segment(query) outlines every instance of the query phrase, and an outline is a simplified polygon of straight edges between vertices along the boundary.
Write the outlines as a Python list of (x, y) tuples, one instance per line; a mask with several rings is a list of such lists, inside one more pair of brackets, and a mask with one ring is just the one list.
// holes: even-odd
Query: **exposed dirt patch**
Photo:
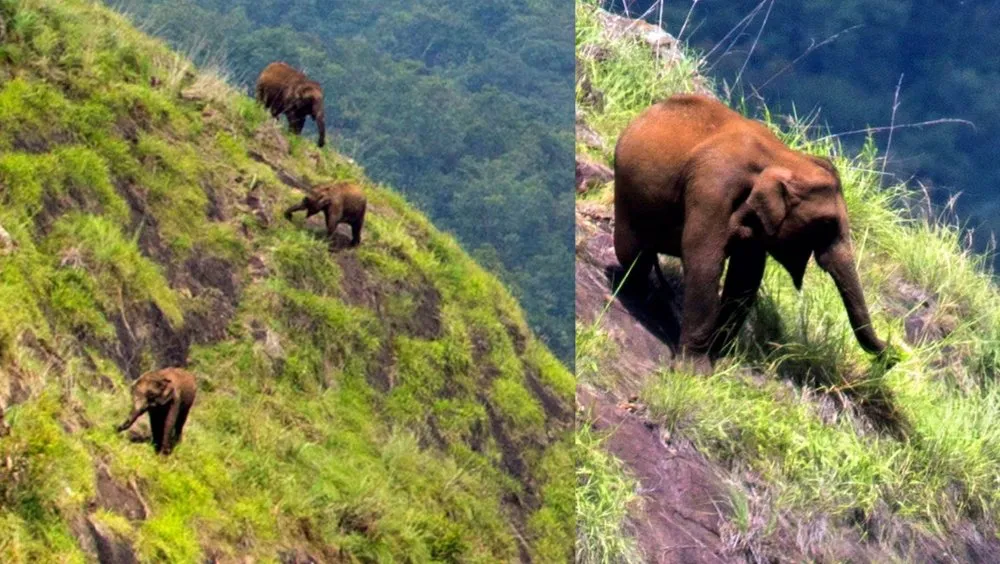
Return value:
[(96, 477), (97, 494), (93, 503), (98, 507), (114, 512), (134, 521), (147, 519), (148, 509), (139, 494), (137, 488), (133, 485), (123, 485), (117, 482), (111, 475), (107, 467), (102, 464), (97, 468)]
[(133, 548), (129, 542), (91, 516), (79, 517), (71, 521), (70, 527), (84, 552), (102, 564), (134, 564), (138, 562)]
[(147, 303), (127, 310), (112, 313), (108, 316), (115, 328), (117, 340), (111, 343), (99, 343), (108, 357), (112, 358), (129, 381), (137, 379), (142, 373), (142, 355), (145, 350), (152, 353), (158, 366), (186, 366), (187, 353), (190, 343), (186, 336), (175, 330), (155, 304)]
[[(589, 324), (601, 319), (601, 327), (620, 353), (615, 360), (614, 369), (618, 375), (633, 382), (673, 361), (679, 336), (679, 317), (682, 295), (679, 279), (675, 286), (662, 288), (659, 280), (651, 273), (645, 285), (633, 284), (625, 285), (613, 300), (615, 289), (624, 277), (625, 272), (618, 263), (614, 251), (611, 230), (611, 214), (604, 208), (596, 205), (580, 204), (576, 216), (576, 316), (581, 322)], [(626, 391), (630, 393), (639, 391), (634, 387)]]
[(648, 562), (664, 563), (743, 562), (744, 558), (728, 554), (720, 533), (722, 499), (726, 496), (724, 484), (714, 472), (710, 463), (688, 443), (666, 444), (656, 426), (620, 407), (615, 399), (586, 386), (577, 389), (577, 401), (590, 416), (594, 430), (611, 433), (606, 443), (608, 451), (623, 461), (640, 484), (643, 501), (641, 510), (630, 517), (632, 528)]
[(47, 153), (50, 152), (52, 147), (59, 145), (67, 145), (72, 143), (73, 139), (72, 135), (64, 131), (59, 131), (47, 134), (31, 128), (21, 128), (13, 133), (12, 144), (13, 151), (35, 154)]
[(518, 355), (522, 355), (526, 350), (527, 336), (520, 327), (501, 316), (500, 320), (512, 342), (515, 351)]
[[(440, 308), (441, 294), (429, 280), (423, 279), (418, 282), (395, 282), (387, 284), (373, 278), (369, 275), (354, 253), (337, 253), (335, 258), (343, 274), (340, 284), (341, 297), (347, 304), (375, 311), (388, 326), (390, 336), (400, 334), (420, 339), (433, 340), (441, 337), (443, 329)], [(409, 295), (415, 304), (412, 314), (404, 316), (390, 315), (387, 310), (390, 297)]]
[(141, 188), (130, 181), (118, 178), (115, 182), (116, 189), (129, 205), (131, 216), (130, 220), (129, 233), (139, 232), (138, 245), (143, 254), (161, 264), (168, 265), (172, 263), (172, 254), (159, 235), (158, 223), (154, 215), (149, 211), (146, 200)]
[(250, 158), (268, 166), (274, 171), (280, 181), (290, 187), (307, 192), (313, 188), (309, 183), (288, 172), (286, 169), (275, 163), (276, 158), (268, 156), (260, 152), (251, 149), (248, 153)]
[(391, 339), (386, 339), (383, 343), (374, 363), (370, 363), (366, 375), (366, 381), (375, 389), (383, 393), (388, 393), (394, 386), (395, 382), (393, 369), (395, 361)]
[(903, 317), (906, 342), (916, 345), (931, 343), (944, 339), (958, 326), (957, 312), (942, 311), (940, 302), (934, 293), (902, 279), (898, 279), (887, 285), (894, 290), (884, 298), (889, 313), (895, 317)]
[(548, 424), (559, 426), (559, 433), (574, 420), (568, 404), (560, 398), (540, 380), (538, 370), (529, 366), (525, 371), (525, 380), (534, 395), (541, 403), (546, 414), (546, 420)]

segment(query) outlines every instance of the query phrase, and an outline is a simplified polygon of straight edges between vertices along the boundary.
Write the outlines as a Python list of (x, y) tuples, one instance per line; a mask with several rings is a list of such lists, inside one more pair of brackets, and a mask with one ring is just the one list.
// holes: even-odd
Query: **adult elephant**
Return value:
[(265, 105), (274, 117), (284, 114), (287, 118), (291, 131), (297, 135), (301, 134), (307, 117), (313, 117), (319, 133), (318, 146), (322, 148), (325, 144), (325, 126), (324, 93), (320, 84), (310, 79), (300, 71), (283, 62), (272, 62), (260, 73), (256, 86), (256, 99)]
[[(645, 110), (620, 135), (615, 152), (615, 210), (614, 243), (618, 261), (642, 281), (657, 262), (657, 252), (682, 258), (685, 288), (680, 340), (681, 352), (699, 372), (711, 372), (711, 363), (741, 327), (756, 296), (769, 253), (789, 272), (798, 290), (810, 255), (834, 278), (858, 342), (866, 351), (881, 355), (888, 348), (873, 329), (855, 265), (846, 208), (838, 172), (830, 161), (791, 150), (762, 124), (746, 118), (712, 98), (696, 95), (676, 95)], [(727, 256), (730, 261), (721, 298), (718, 289)]]

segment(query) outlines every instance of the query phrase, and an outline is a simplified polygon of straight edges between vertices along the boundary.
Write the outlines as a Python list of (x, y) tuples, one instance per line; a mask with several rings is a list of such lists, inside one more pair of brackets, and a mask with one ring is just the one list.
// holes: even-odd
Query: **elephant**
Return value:
[(311, 116), (316, 123), (319, 134), (318, 146), (322, 148), (325, 144), (325, 126), (324, 93), (320, 84), (310, 79), (300, 71), (283, 62), (272, 62), (260, 73), (256, 86), (256, 99), (269, 109), (273, 117), (277, 117), (282, 113), (287, 117), (290, 129), (297, 135), (301, 134), (306, 118)]
[[(888, 345), (875, 334), (855, 264), (846, 207), (839, 174), (831, 161), (790, 149), (763, 124), (745, 117), (714, 99), (700, 95), (675, 95), (646, 109), (627, 126), (617, 141), (614, 158), (614, 246), (617, 259), (633, 276), (644, 282), (653, 266), (659, 272), (658, 252), (681, 258), (684, 292), (680, 325), (680, 354), (700, 373), (711, 372), (714, 361), (736, 336), (756, 298), (768, 253), (787, 270), (799, 291), (810, 255), (832, 277), (839, 291), (857, 341), (864, 350), (882, 357)], [(718, 289), (727, 257), (728, 268), (721, 296)]]
[(181, 441), (182, 431), (196, 395), (196, 382), (193, 374), (180, 368), (168, 368), (144, 373), (132, 385), (133, 409), (128, 417), (115, 431), (122, 432), (130, 428), (141, 415), (148, 412), (154, 446), (158, 454), (169, 455), (177, 444)]
[(358, 246), (361, 241), (361, 233), (365, 217), (367, 202), (364, 192), (360, 186), (351, 182), (342, 181), (317, 186), (299, 203), (288, 208), (284, 212), (285, 219), (291, 220), (293, 212), (305, 210), (307, 218), (322, 211), (325, 217), (328, 235), (333, 236), (339, 223), (346, 223), (352, 227), (352, 237), (351, 246)]

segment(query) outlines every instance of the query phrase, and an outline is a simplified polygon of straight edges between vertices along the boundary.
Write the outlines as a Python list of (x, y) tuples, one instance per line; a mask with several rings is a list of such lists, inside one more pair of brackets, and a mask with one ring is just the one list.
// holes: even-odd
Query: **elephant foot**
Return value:
[(708, 354), (688, 351), (683, 351), (675, 364), (675, 370), (686, 372), (701, 376), (709, 376), (713, 373), (714, 369), (712, 361)]

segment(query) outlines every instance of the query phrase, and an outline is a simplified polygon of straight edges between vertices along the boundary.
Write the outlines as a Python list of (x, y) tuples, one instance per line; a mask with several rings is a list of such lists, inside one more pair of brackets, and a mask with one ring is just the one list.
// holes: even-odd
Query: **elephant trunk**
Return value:
[(317, 127), (319, 135), (318, 142), (318, 147), (324, 147), (326, 139), (325, 124), (325, 112), (321, 102), (318, 102), (314, 110), (314, 117)]
[(886, 343), (877, 337), (871, 323), (870, 315), (867, 307), (854, 261), (854, 255), (847, 237), (840, 237), (828, 247), (817, 251), (815, 257), (820, 267), (830, 274), (838, 288), (848, 314), (849, 320), (856, 338), (863, 349), (872, 354), (882, 354), (887, 347)]

